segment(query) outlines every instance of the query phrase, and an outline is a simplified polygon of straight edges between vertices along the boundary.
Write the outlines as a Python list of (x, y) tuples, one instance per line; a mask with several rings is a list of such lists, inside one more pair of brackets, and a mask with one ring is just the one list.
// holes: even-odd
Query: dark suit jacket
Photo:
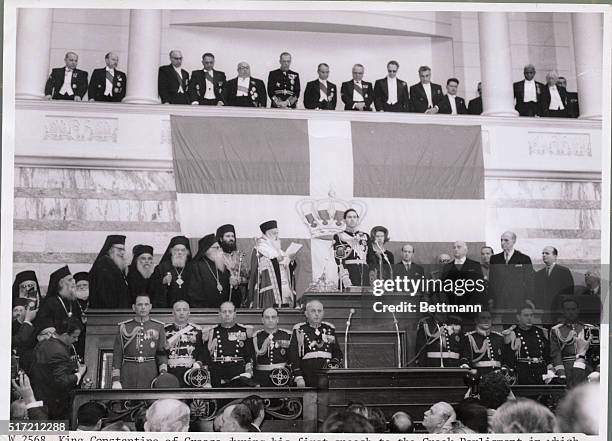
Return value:
[[(203, 103), (205, 92), (206, 94), (206, 83), (204, 70), (202, 69), (192, 71), (192, 72), (188, 90), (189, 102), (192, 103), (196, 101), (201, 104)], [(226, 102), (226, 77), (224, 72), (213, 70), (214, 93), (217, 103), (220, 101), (224, 103)]]
[(265, 108), (267, 105), (267, 98), (265, 85), (262, 80), (251, 77), (249, 83), (249, 94), (248, 96), (249, 100), (239, 99), (243, 97), (237, 97), (238, 76), (228, 81), (226, 85), (226, 96), (227, 100), (226, 104), (231, 106), (252, 107), (261, 107)]
[[(385, 106), (388, 99), (388, 90), (387, 77), (377, 80), (376, 79), (374, 90), (374, 103), (377, 111), (385, 110)], [(410, 103), (409, 100), (409, 94), (407, 84), (403, 81), (396, 78), (397, 86), (397, 102), (399, 106), (398, 112), (408, 112)]]
[[(513, 87), (515, 102), (515, 110), (518, 111), (520, 116), (530, 116), (529, 113), (527, 104), (523, 102), (524, 96), (524, 86), (525, 80), (513, 83)], [(536, 94), (538, 105), (538, 109), (536, 114), (539, 114), (540, 109), (541, 109), (540, 105), (542, 97), (542, 93), (545, 85), (536, 81)]]
[(551, 272), (550, 276), (546, 276), (546, 268), (543, 268), (535, 273), (535, 284), (534, 301), (537, 307), (546, 308), (561, 307), (558, 296), (567, 295), (573, 295), (574, 289), (574, 281), (571, 272), (568, 268), (555, 263)]
[(579, 115), (579, 105), (578, 96), (577, 92), (569, 92), (568, 90), (567, 94), (568, 98), (568, 117), (573, 118), (577, 118)]
[[(170, 65), (160, 66), (158, 72), (158, 93), (161, 99), (162, 103), (179, 104), (188, 104), (188, 99), (187, 95), (189, 79), (189, 75), (187, 71), (181, 68), (181, 77), (180, 81), (174, 66)], [(179, 87), (179, 83), (182, 87), (183, 93), (177, 93)]]
[[(451, 114), (452, 112), (450, 101), (448, 95), (444, 95), (438, 106), (439, 106), (439, 112), (437, 113), (444, 114)], [(467, 109), (463, 98), (457, 96), (455, 99), (457, 114), (467, 114)]]
[(394, 276), (398, 276), (403, 278), (405, 276), (411, 279), (417, 279), (426, 276), (423, 266), (417, 264), (412, 262), (410, 266), (410, 270), (407, 270), (405, 264), (401, 261), (394, 265)]
[[(59, 94), (59, 92), (64, 82), (65, 71), (65, 67), (51, 69), (52, 71), (45, 85), (45, 95), (51, 95), (53, 99), (62, 99), (73, 100), (75, 97), (66, 97)], [(72, 73), (72, 79), (71, 83), (73, 92), (75, 96), (83, 97), (87, 91), (88, 77), (88, 73), (82, 70), (74, 69)]]
[(530, 257), (514, 249), (514, 253), (506, 265), (503, 252), (491, 256), (490, 262), (489, 283), (489, 293), (494, 302), (494, 308), (506, 308), (515, 309), (527, 299), (533, 299), (534, 281), (534, 272)]
[[(345, 105), (344, 110), (356, 110), (352, 107), (355, 103), (353, 100), (354, 83), (353, 80), (342, 82), (341, 91), (341, 98)], [(374, 96), (374, 92), (373, 87), (371, 82), (362, 81), (362, 85), (365, 108), (366, 111), (372, 111), (371, 106), (373, 102)]]
[[(428, 109), (428, 102), (426, 93), (421, 83), (414, 84), (410, 88), (410, 112), (423, 113)], [(431, 83), (432, 100), (433, 106), (439, 105), (439, 104), (443, 97), (442, 87), (439, 84)]]
[[(539, 101), (541, 110), (540, 111), (541, 116), (548, 116), (549, 112), (549, 108), (551, 100), (551, 96), (549, 88), (546, 84), (542, 93), (542, 99)], [(566, 113), (568, 109), (568, 95), (566, 89), (560, 86), (556, 86), (563, 105)]]
[(52, 338), (39, 343), (34, 352), (34, 362), (32, 368), (32, 385), (35, 397), (43, 401), (49, 410), (51, 420), (68, 414), (70, 400), (70, 393), (77, 385), (77, 378), (75, 374), (76, 363), (71, 357), (69, 347), (56, 338)]
[(328, 99), (325, 101), (320, 101), (321, 96), (320, 93), (319, 80), (317, 79), (307, 83), (304, 95), (304, 107), (307, 109), (312, 109), (335, 110), (337, 103), (337, 86), (327, 80), (328, 91)]
[(469, 101), (468, 106), (467, 113), (473, 115), (478, 115), (482, 114), (483, 110), (482, 103), (482, 98), (479, 96)]
[(113, 81), (112, 96), (108, 97), (104, 96), (104, 92), (106, 87), (106, 68), (102, 68), (93, 70), (88, 90), (88, 98), (96, 101), (115, 102), (120, 102), (126, 96), (127, 81), (127, 77), (125, 73), (116, 69), (115, 69)]

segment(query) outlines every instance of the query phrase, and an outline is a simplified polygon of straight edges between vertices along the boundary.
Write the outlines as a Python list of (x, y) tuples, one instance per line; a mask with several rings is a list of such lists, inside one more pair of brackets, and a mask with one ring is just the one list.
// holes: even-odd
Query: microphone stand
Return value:
[(398, 364), (398, 368), (402, 368), (401, 353), (401, 343), (400, 334), (399, 330), (398, 323), (395, 313), (392, 311), (391, 313), (393, 317), (394, 325), (396, 333), (397, 341), (397, 352)]
[(349, 316), (346, 323), (345, 335), (344, 346), (344, 366), (346, 370), (348, 367), (348, 336), (349, 330), (351, 323), (351, 318), (355, 311), (355, 309), (351, 308), (349, 312)]

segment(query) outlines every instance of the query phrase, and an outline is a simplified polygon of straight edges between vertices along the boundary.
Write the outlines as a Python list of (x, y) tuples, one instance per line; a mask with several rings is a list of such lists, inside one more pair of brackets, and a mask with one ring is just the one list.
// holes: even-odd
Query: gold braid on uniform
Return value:
[(123, 345), (124, 349), (137, 335), (143, 328), (142, 326), (137, 326), (131, 331), (133, 332), (128, 333), (125, 326), (125, 322), (120, 325), (120, 331), (121, 335), (127, 339), (127, 342)]
[(468, 334), (467, 336), (471, 346), (473, 353), (478, 354), (479, 354), (477, 357), (473, 358), (472, 362), (477, 362), (481, 360), (487, 352), (487, 346), (488, 346), (486, 337), (484, 340), (481, 348), (477, 347), (474, 337), (472, 334)]
[(441, 329), (439, 326), (436, 332), (432, 334), (429, 329), (429, 325), (425, 322), (423, 325), (424, 331), (427, 338), (429, 339), (426, 344), (428, 345), (431, 344), (441, 337)]
[(554, 329), (555, 335), (559, 341), (561, 350), (562, 350), (567, 346), (570, 344), (574, 343), (576, 335), (577, 335), (573, 327), (572, 328), (569, 333), (567, 337), (563, 338), (560, 331), (560, 327), (556, 327), (552, 329)]
[(265, 349), (264, 350), (264, 346), (269, 337), (266, 337), (263, 342), (261, 347), (258, 347), (257, 342), (257, 336), (260, 331), (259, 331), (254, 335), (253, 339), (254, 347), (257, 356), (259, 356), (263, 355), (267, 352), (267, 348)]
[(299, 357), (303, 357), (304, 355), (304, 332), (300, 329), (299, 328), (296, 332), (296, 336), (298, 347), (298, 353)]

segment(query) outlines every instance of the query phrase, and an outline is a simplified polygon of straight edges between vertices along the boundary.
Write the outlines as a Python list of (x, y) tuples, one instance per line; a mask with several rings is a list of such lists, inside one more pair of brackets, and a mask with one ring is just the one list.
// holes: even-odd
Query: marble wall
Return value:
[(153, 245), (157, 261), (161, 257), (171, 237), (180, 232), (180, 224), (177, 218), (175, 186), (172, 171), (105, 170), (71, 168), (15, 167), (14, 237), (14, 273), (33, 267), (37, 272), (41, 285), (46, 286), (50, 273), (63, 264), (69, 264), (72, 271), (88, 271), (108, 234), (123, 234), (127, 235), (126, 248), (130, 251), (134, 245), (142, 243)]

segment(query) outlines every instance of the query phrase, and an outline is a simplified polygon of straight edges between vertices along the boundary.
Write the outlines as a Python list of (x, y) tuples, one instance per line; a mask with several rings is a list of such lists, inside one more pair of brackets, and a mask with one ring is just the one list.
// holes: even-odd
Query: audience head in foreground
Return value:
[(146, 413), (146, 420), (144, 424), (144, 428), (146, 432), (187, 432), (189, 427), (190, 419), (190, 408), (184, 403), (175, 399), (161, 399), (154, 402), (149, 408)]
[(327, 433), (374, 433), (374, 429), (371, 423), (363, 415), (350, 411), (340, 411), (329, 416), (324, 423), (322, 432)]
[(397, 411), (391, 418), (389, 424), (389, 433), (414, 433), (414, 428), (413, 421), (410, 415), (401, 411)]
[(549, 409), (533, 400), (525, 398), (519, 398), (507, 402), (498, 408), (491, 421), (491, 426), (493, 433), (551, 433), (554, 431), (555, 417)]
[(555, 432), (574, 433), (583, 433), (587, 435), (599, 435), (598, 415), (602, 404), (599, 387), (599, 383), (586, 383), (576, 387), (568, 393), (566, 397), (562, 400), (557, 409), (557, 416)]

